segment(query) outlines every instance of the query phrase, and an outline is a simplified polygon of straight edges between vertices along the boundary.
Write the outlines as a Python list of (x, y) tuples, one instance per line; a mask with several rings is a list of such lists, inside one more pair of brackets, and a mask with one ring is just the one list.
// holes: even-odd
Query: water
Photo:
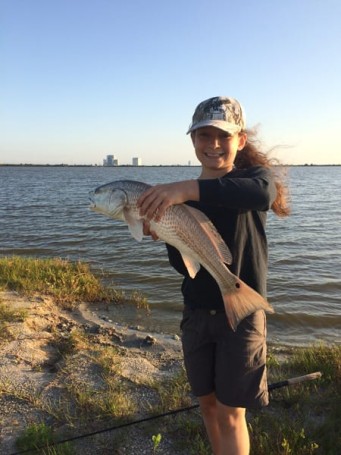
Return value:
[[(114, 309), (111, 318), (124, 323), (142, 325), (148, 330), (170, 333), (178, 333), (182, 307), (182, 298), (180, 292), (181, 277), (169, 266), (163, 243), (146, 239), (140, 244), (131, 237), (125, 225), (89, 211), (88, 192), (101, 184), (117, 179), (134, 179), (144, 181), (152, 184), (198, 177), (199, 167), (0, 167), (0, 256), (14, 255), (44, 257), (59, 257), (89, 262), (95, 272), (106, 271), (107, 284), (117, 286), (128, 292), (139, 290), (147, 297), (152, 311), (150, 316), (132, 311)], [(339, 343), (341, 330), (340, 300), (341, 290), (341, 231), (340, 227), (341, 215), (341, 167), (294, 167), (289, 169), (289, 177), (293, 214), (288, 218), (281, 219), (270, 213), (268, 222), (269, 260), (269, 275), (268, 288), (269, 300), (276, 310), (275, 314), (268, 316), (268, 338), (270, 342), (285, 345), (304, 345), (316, 342)]]

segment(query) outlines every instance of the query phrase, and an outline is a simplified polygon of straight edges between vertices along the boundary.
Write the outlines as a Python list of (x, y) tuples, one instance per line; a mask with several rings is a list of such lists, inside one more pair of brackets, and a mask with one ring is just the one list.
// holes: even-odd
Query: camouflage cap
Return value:
[(235, 99), (227, 97), (213, 97), (201, 102), (196, 108), (192, 120), (192, 122), (187, 132), (187, 134), (199, 128), (206, 126), (213, 126), (231, 134), (237, 133), (246, 128), (245, 116), (242, 107), (239, 102)]

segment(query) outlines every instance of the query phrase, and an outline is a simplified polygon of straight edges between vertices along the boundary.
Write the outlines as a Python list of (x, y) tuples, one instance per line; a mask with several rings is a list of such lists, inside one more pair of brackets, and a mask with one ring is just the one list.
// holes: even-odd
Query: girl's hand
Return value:
[(143, 225), (143, 234), (147, 236), (151, 236), (154, 241), (158, 240), (159, 238), (155, 232), (150, 229), (150, 224), (148, 220), (144, 220)]
[(180, 204), (189, 200), (199, 201), (199, 186), (197, 180), (188, 180), (172, 183), (155, 185), (144, 192), (140, 197), (137, 203), (140, 208), (140, 215), (143, 216), (150, 220), (160, 221), (167, 208), (171, 206), (171, 205)]

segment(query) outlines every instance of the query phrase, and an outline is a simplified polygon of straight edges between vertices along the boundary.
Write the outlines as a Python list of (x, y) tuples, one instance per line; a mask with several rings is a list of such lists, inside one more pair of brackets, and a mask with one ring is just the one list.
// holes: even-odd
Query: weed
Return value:
[(75, 452), (72, 447), (69, 443), (65, 443), (60, 445), (52, 446), (51, 445), (56, 442), (54, 439), (53, 433), (51, 428), (43, 423), (39, 424), (34, 424), (27, 427), (23, 434), (17, 439), (16, 444), (18, 449), (22, 451), (38, 449), (33, 453), (38, 453), (44, 455), (75, 455)]
[(251, 423), (248, 424), (251, 439), (252, 455), (290, 455), (313, 455), (319, 446), (314, 440), (307, 438), (303, 427), (301, 427), (302, 422), (301, 419), (293, 419), (284, 413), (279, 416), (270, 415), (265, 413), (252, 419)]
[(71, 309), (81, 301), (89, 302), (98, 301), (110, 302), (112, 301), (116, 302), (120, 300), (121, 294), (113, 289), (104, 287), (99, 280), (91, 273), (88, 265), (80, 262), (74, 263), (61, 259), (44, 259), (24, 258), (14, 256), (10, 258), (0, 258), (0, 288), (18, 291), (29, 295), (36, 292), (52, 296), (62, 307)]
[[(94, 348), (88, 339), (88, 345), (85, 338), (81, 338), (82, 346), (77, 345), (78, 356), (69, 355), (65, 359), (65, 366), (63, 370), (63, 374), (66, 378), (64, 384), (69, 396), (69, 400), (74, 403), (74, 409), (79, 416), (103, 418), (112, 417), (119, 418), (133, 414), (136, 410), (136, 406), (131, 401), (126, 387), (118, 378), (118, 374), (120, 363), (120, 357), (115, 348), (110, 346), (104, 347)], [(86, 372), (92, 370), (95, 375), (91, 383), (86, 380)], [(78, 364), (78, 370), (74, 370), (75, 363)]]
[(311, 347), (294, 349), (286, 360), (278, 365), (273, 361), (270, 365), (271, 376), (288, 378), (316, 371), (321, 371), (323, 376), (320, 380), (296, 385), (273, 391), (271, 395), (270, 407), (252, 415), (248, 420), (251, 442), (251, 455), (306, 455), (317, 454), (336, 455), (341, 453), (341, 439), (339, 429), (341, 425), (340, 362), (341, 346), (332, 346), (316, 345)]
[(147, 300), (145, 296), (138, 291), (133, 291), (130, 296), (129, 299), (128, 303), (131, 303), (136, 306), (137, 309), (141, 309), (146, 311), (149, 314), (151, 310)]
[(189, 394), (190, 389), (189, 386), (184, 368), (182, 368), (178, 374), (171, 378), (160, 382), (156, 382), (151, 385), (158, 391), (160, 402), (157, 408), (157, 412), (164, 412), (172, 409), (176, 409), (181, 407), (191, 405), (191, 400)]
[(12, 309), (3, 303), (0, 302), (0, 322), (20, 322), (24, 321), (27, 316), (27, 310), (23, 309)]
[(178, 418), (179, 428), (177, 432), (176, 442), (180, 449), (186, 449), (190, 455), (209, 455), (212, 453), (203, 422), (200, 415), (196, 412), (192, 412), (185, 416), (187, 417), (182, 417)]
[(153, 435), (152, 437), (153, 447), (153, 452), (156, 452), (161, 442), (162, 436), (159, 432), (157, 435)]
[[(318, 371), (323, 372), (320, 380), (271, 391), (270, 407), (247, 415), (251, 442), (251, 455), (337, 455), (341, 453), (341, 346), (316, 345), (306, 348), (294, 348), (285, 361), (279, 361), (271, 351), (268, 356), (269, 378), (279, 380)], [(55, 343), (63, 360), (64, 370), (58, 370), (58, 381), (62, 386), (57, 399), (53, 401), (43, 394), (33, 383), (15, 384), (12, 379), (3, 375), (0, 379), (0, 395), (13, 397), (28, 402), (33, 408), (46, 412), (57, 421), (70, 427), (79, 428), (80, 423), (91, 426), (97, 420), (110, 422), (129, 418), (136, 412), (140, 403), (132, 400), (128, 384), (120, 376), (120, 351), (112, 346), (99, 346), (93, 343), (93, 338), (75, 329), (68, 337), (55, 335)], [(117, 301), (123, 295), (104, 288), (98, 279), (90, 273), (88, 266), (80, 263), (72, 264), (62, 260), (44, 260), (14, 258), (0, 258), (0, 289), (12, 289), (29, 294), (36, 292), (50, 295), (63, 306), (71, 308), (81, 301)], [(161, 433), (173, 435), (176, 443), (185, 446), (186, 454), (207, 455), (211, 453), (203, 424), (199, 414), (194, 412), (182, 417), (164, 419)], [(180, 408), (191, 404), (189, 388), (184, 368), (179, 373), (165, 381), (151, 384), (158, 395), (159, 403), (153, 407), (153, 413)], [(54, 435), (52, 429), (43, 424), (36, 424), (27, 428), (18, 441), (18, 447), (22, 450), (44, 446), (38, 453), (46, 455), (70, 455), (74, 453), (72, 448), (66, 445), (52, 446)], [(0, 302), (0, 337), (4, 335), (9, 325), (25, 319), (25, 312), (10, 309)], [(161, 427), (152, 438), (155, 453), (160, 447)], [(146, 302), (140, 295), (135, 293), (136, 307), (145, 308)]]
[(4, 395), (11, 396), (20, 400), (25, 401), (29, 403), (35, 407), (42, 409), (41, 393), (38, 392), (35, 387), (31, 382), (27, 381), (23, 383), (14, 383), (10, 377), (2, 375), (0, 378), (0, 395)]
[(268, 351), (267, 358), (267, 364), (268, 368), (273, 367), (277, 368), (278, 367), (280, 366), (280, 363), (277, 357), (270, 351)]
[(0, 302), (0, 340), (7, 340), (12, 338), (10, 330), (10, 324), (13, 323), (20, 322), (24, 321), (27, 316), (27, 311), (24, 309), (13, 309), (9, 308), (5, 303)]
[(286, 367), (303, 374), (309, 371), (322, 371), (322, 383), (328, 383), (332, 382), (340, 387), (341, 384), (341, 364), (340, 360), (341, 356), (341, 345), (329, 346), (322, 344), (314, 345), (307, 348), (295, 349), (290, 358), (286, 363)]

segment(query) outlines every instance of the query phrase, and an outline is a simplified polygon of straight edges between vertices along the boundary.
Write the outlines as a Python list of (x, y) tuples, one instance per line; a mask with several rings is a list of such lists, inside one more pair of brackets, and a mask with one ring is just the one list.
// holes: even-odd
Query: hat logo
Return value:
[(221, 120), (226, 121), (226, 111), (225, 113), (223, 109), (214, 110), (216, 109), (212, 108), (211, 107), (210, 111), (205, 114), (204, 114), (203, 118), (205, 119), (216, 120)]
[(204, 102), (198, 106), (197, 115), (194, 116), (196, 121), (211, 120), (216, 120), (239, 124), (238, 114), (236, 111), (236, 106), (229, 100), (223, 100), (223, 101), (219, 98), (214, 98)]

